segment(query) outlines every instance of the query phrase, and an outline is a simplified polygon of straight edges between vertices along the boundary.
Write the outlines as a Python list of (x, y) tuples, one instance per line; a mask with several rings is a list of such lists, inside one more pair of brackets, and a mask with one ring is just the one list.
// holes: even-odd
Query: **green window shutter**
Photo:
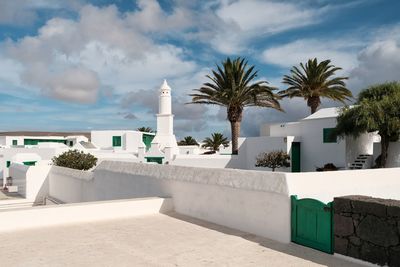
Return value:
[(113, 135), (112, 140), (113, 147), (121, 147), (122, 145), (121, 136), (114, 136)]
[(12, 145), (14, 146), (18, 145), (18, 140), (12, 140)]
[(337, 141), (337, 135), (334, 134), (334, 129), (336, 128), (324, 128), (323, 131), (323, 143), (336, 143)]
[(29, 166), (35, 166), (36, 162), (37, 161), (26, 161), (28, 162), (23, 162), (24, 165)]
[(11, 164), (11, 161), (7, 161), (6, 163), (6, 167), (9, 168)]

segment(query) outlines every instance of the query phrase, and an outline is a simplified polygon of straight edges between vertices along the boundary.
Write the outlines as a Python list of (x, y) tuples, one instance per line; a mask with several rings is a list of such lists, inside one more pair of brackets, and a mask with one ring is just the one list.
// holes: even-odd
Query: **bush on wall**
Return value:
[(290, 156), (285, 152), (281, 150), (279, 151), (274, 151), (267, 153), (264, 152), (259, 154), (256, 158), (256, 162), (255, 166), (258, 167), (267, 167), (272, 169), (274, 172), (276, 168), (287, 167), (291, 166), (290, 165)]
[(83, 151), (79, 151), (75, 149), (76, 150), (71, 150), (67, 151), (52, 159), (54, 165), (64, 167), (80, 170), (88, 170), (96, 166), (97, 160), (97, 158), (89, 153), (84, 153)]

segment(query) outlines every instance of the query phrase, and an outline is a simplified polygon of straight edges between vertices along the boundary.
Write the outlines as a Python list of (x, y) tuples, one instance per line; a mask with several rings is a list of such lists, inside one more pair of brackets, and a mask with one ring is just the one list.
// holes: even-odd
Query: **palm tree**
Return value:
[(184, 137), (184, 139), (178, 142), (178, 145), (181, 146), (198, 145), (199, 145), (195, 139), (191, 136), (188, 136)]
[(203, 140), (203, 143), (202, 147), (205, 148), (209, 148), (213, 151), (219, 151), (219, 148), (222, 144), (224, 147), (228, 147), (229, 146), (229, 142), (227, 138), (222, 135), (224, 134), (218, 133), (213, 133), (211, 136), (211, 137), (212, 138), (208, 137)]
[(307, 102), (308, 107), (311, 109), (311, 114), (315, 113), (320, 105), (322, 97), (328, 98), (332, 100), (344, 103), (352, 97), (351, 91), (347, 89), (344, 80), (348, 80), (348, 77), (333, 77), (336, 71), (341, 70), (340, 68), (330, 64), (331, 60), (326, 60), (319, 63), (316, 58), (312, 59), (309, 59), (305, 66), (300, 62), (300, 69), (294, 65), (291, 70), (291, 75), (285, 75), (283, 79), (282, 83), (289, 85), (288, 89), (278, 92), (283, 97), (303, 97)]
[(137, 128), (137, 131), (144, 132), (153, 133), (154, 132), (152, 128), (148, 127), (141, 127)]
[(274, 88), (267, 86), (267, 81), (259, 81), (252, 83), (257, 76), (258, 72), (254, 70), (254, 66), (248, 66), (247, 61), (243, 58), (239, 57), (233, 60), (229, 58), (222, 62), (221, 66), (216, 66), (218, 70), (212, 70), (212, 75), (205, 76), (212, 81), (206, 83), (199, 89), (194, 89), (198, 93), (190, 94), (193, 104), (209, 104), (223, 106), (227, 108), (227, 118), (230, 122), (231, 126), (232, 140), (232, 154), (238, 154), (238, 139), (240, 132), (240, 125), (242, 120), (244, 108), (250, 106), (256, 106), (272, 108), (281, 110), (278, 100), (279, 97), (273, 93)]
[(375, 132), (377, 131), (381, 138), (381, 155), (378, 157), (376, 167), (385, 167), (387, 159), (390, 142), (398, 141), (400, 136), (400, 82), (392, 82), (372, 86), (360, 92), (357, 103), (357, 105), (351, 108), (344, 108), (341, 113), (337, 118), (338, 122), (335, 131), (336, 134), (343, 136), (349, 135), (357, 137), (361, 134), (368, 132)]

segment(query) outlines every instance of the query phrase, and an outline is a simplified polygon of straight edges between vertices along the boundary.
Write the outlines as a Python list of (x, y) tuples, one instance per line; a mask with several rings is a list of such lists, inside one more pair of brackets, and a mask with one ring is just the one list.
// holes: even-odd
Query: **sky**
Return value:
[[(304, 0), (300, 1), (248, 0), (175, 1), (134, 0), (0, 0), (0, 130), (81, 131), (108, 129), (135, 129), (142, 126), (156, 127), (156, 114), (158, 110), (158, 90), (165, 78), (172, 89), (175, 133), (179, 139), (189, 135), (201, 140), (214, 132), (221, 132), (230, 137), (230, 128), (225, 109), (213, 106), (187, 105), (193, 89), (200, 88), (213, 68), (228, 57), (243, 56), (259, 71), (258, 79), (267, 81), (273, 86), (283, 90), (282, 76), (289, 73), (291, 67), (316, 56), (321, 61), (329, 58), (334, 65), (343, 68), (337, 75), (350, 77), (346, 85), (356, 97), (360, 90), (372, 84), (400, 79), (400, 0)], [(257, 136), (262, 123), (296, 121), (308, 115), (310, 111), (303, 98), (280, 101), (285, 113), (265, 108), (245, 108), (241, 136)], [(337, 106), (341, 104), (323, 100), (322, 107)]]

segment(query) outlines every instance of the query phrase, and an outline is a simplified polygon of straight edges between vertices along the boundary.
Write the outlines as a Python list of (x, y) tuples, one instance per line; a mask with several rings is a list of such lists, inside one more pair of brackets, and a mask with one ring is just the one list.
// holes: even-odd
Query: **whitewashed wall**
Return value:
[(238, 169), (243, 167), (240, 157), (236, 155), (226, 155), (213, 154), (209, 155), (177, 155), (175, 159), (169, 162), (170, 165), (185, 166), (192, 167), (215, 168), (234, 168)]
[(33, 202), (37, 202), (42, 203), (45, 196), (49, 195), (48, 181), (48, 177), (51, 167), (50, 165), (27, 166), (20, 164), (12, 164), (10, 167), (10, 175), (13, 181), (13, 185), (18, 186), (18, 193), (28, 200)]
[(339, 167), (346, 167), (346, 144), (345, 140), (340, 140), (336, 143), (323, 143), (323, 128), (334, 128), (336, 125), (336, 118), (327, 118), (321, 119), (305, 120), (301, 121), (301, 161), (301, 171), (306, 172), (316, 171), (316, 167), (321, 167), (328, 163), (332, 163)]
[[(142, 133), (137, 131), (110, 130), (106, 130), (102, 131), (91, 131), (91, 142), (97, 147), (101, 149), (124, 150), (137, 153), (139, 145), (142, 143)], [(112, 142), (112, 136), (121, 136), (121, 143), (122, 141), (121, 147), (113, 147)]]
[(283, 174), (263, 172), (223, 169), (210, 169), (161, 165), (137, 164), (118, 162), (102, 162), (93, 173), (76, 171), (54, 166), (49, 176), (50, 196), (65, 202), (72, 202), (160, 196), (169, 196), (173, 199), (175, 210), (180, 213), (238, 229), (284, 242), (290, 242), (290, 202), (287, 192)]
[(387, 198), (400, 199), (400, 168), (350, 171), (295, 173), (264, 172), (243, 170), (200, 168), (165, 165), (157, 165), (117, 162), (103, 162), (92, 172), (81, 172), (58, 167), (53, 167), (49, 175), (49, 195), (64, 202), (74, 202), (146, 197), (172, 197), (177, 212), (283, 242), (290, 242), (290, 195), (297, 195), (301, 198), (310, 197), (326, 202), (332, 201), (333, 197), (354, 194), (359, 194)]
[(333, 197), (349, 195), (363, 195), (381, 198), (394, 199), (400, 200), (400, 168), (386, 168), (382, 169), (348, 170), (339, 171), (321, 172), (295, 173), (286, 173), (288, 189), (290, 195), (297, 195), (301, 198), (314, 198), (326, 202), (333, 201)]
[(374, 145), (375, 134), (373, 133), (366, 133), (368, 134), (363, 134), (358, 137), (359, 138), (354, 138), (350, 136), (345, 137), (346, 149), (346, 162), (352, 164), (358, 155), (365, 154), (372, 155), (374, 151), (373, 145)]

